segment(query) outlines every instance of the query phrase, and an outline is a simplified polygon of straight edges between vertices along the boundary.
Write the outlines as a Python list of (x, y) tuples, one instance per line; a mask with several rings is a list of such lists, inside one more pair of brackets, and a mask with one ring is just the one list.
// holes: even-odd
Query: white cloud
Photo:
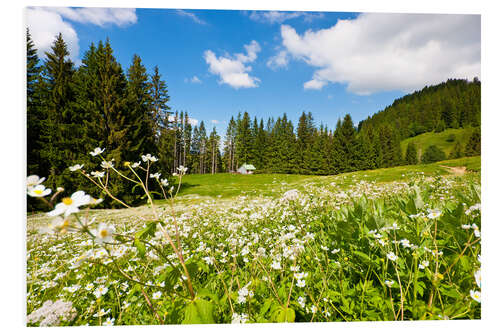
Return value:
[(26, 8), (26, 19), (37, 53), (40, 58), (45, 59), (45, 52), (49, 52), (56, 36), (61, 33), (67, 45), (70, 59), (75, 62), (79, 62), (78, 58), (79, 52), (79, 40), (76, 32), (71, 25), (63, 20), (60, 14), (40, 7)]
[(200, 80), (196, 75), (191, 78), (185, 78), (184, 81), (186, 83), (196, 83), (201, 84), (202, 82), (201, 78)]
[(259, 45), (256, 41), (252, 41), (249, 45), (243, 45), (247, 53), (246, 54), (238, 53), (231, 57), (230, 55), (217, 57), (213, 51), (209, 50), (205, 51), (204, 56), (205, 61), (209, 66), (209, 70), (212, 74), (219, 75), (220, 79), (219, 84), (227, 84), (236, 89), (241, 88), (246, 88), (257, 87), (260, 81), (258, 78), (250, 76), (248, 72), (252, 70), (251, 66), (246, 66), (245, 63), (254, 62), (257, 58), (257, 53), (261, 50)]
[(211, 123), (214, 124), (218, 124), (221, 122), (218, 120), (211, 120)]
[(324, 15), (321, 13), (299, 12), (270, 11), (254, 11), (249, 14), (250, 19), (258, 22), (262, 22), (272, 24), (276, 23), (280, 24), (288, 20), (300, 17), (304, 17), (304, 21), (309, 22), (316, 18), (322, 18)]
[(198, 119), (192, 118), (188, 118), (188, 123), (192, 125), (193, 126), (199, 125), (197, 124), (199, 123)]
[(480, 75), (480, 15), (408, 14), (362, 14), (353, 20), (339, 20), (336, 25), (329, 28), (315, 31), (309, 30), (300, 36), (291, 26), (281, 25), (282, 43), (288, 53), (297, 59), (301, 59), (311, 66), (317, 68), (311, 80), (304, 83), (304, 89), (320, 89), (328, 83), (345, 83), (349, 91), (363, 95), (380, 91), (401, 90), (409, 92), (427, 85), (439, 83), (449, 78), (472, 78)]
[(289, 56), (287, 51), (282, 49), (279, 53), (269, 59), (266, 64), (271, 69), (275, 70), (279, 68), (286, 68), (288, 64), (289, 60)]
[(56, 36), (61, 33), (70, 53), (69, 58), (78, 65), (80, 64), (79, 53), (79, 39), (75, 30), (67, 20), (81, 23), (92, 24), (100, 26), (111, 24), (122, 26), (129, 24), (133, 24), (137, 22), (137, 17), (134, 9), (108, 8), (80, 8), (58, 7), (28, 7), (26, 10), (26, 21), (33, 39), (39, 57), (45, 59), (45, 52), (50, 51), (53, 42)]
[(45, 7), (45, 9), (58, 13), (65, 18), (69, 20), (81, 23), (89, 23), (100, 26), (103, 26), (107, 24), (114, 24), (118, 26), (123, 26), (137, 23), (137, 17), (134, 9), (122, 8), (80, 8), (58, 7)]
[(193, 13), (184, 11), (185, 10), (178, 10), (176, 11), (178, 15), (187, 17), (194, 21), (195, 22), (202, 25), (206, 25), (207, 23), (207, 22), (199, 18)]

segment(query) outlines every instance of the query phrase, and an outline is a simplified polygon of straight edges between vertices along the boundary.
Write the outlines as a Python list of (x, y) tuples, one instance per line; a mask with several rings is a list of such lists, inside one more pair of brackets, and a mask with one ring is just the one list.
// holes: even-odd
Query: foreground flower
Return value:
[(101, 308), (98, 312), (93, 315), (93, 317), (101, 317), (105, 315), (110, 312), (110, 309), (106, 310), (102, 309)]
[(141, 157), (144, 162), (149, 162), (147, 161), (154, 162), (158, 161), (158, 159), (154, 156), (152, 156), (152, 155), (148, 153), (149, 154), (143, 155)]
[(435, 219), (439, 217), (442, 213), (439, 209), (428, 209), (428, 213), (427, 217), (431, 219)]
[(180, 166), (176, 169), (179, 171), (179, 175), (185, 175), (188, 169), (188, 168), (181, 165), (182, 166)]
[(387, 258), (392, 261), (394, 261), (398, 258), (393, 252), (389, 252), (387, 255)]
[(27, 183), (26, 181), (27, 188), (33, 187), (42, 183), (45, 179), (45, 177), (40, 178), (38, 175), (31, 175), (27, 177)]
[(91, 174), (94, 177), (99, 178), (103, 178), (105, 176), (105, 172), (101, 171), (92, 171)]
[(153, 173), (155, 174), (151, 174), (150, 177), (151, 178), (159, 179), (161, 175), (161, 173)]
[(113, 241), (113, 235), (115, 231), (115, 230), (114, 226), (109, 226), (104, 223), (100, 223), (97, 228), (94, 232), (96, 239), (95, 239), (98, 244), (108, 243)]
[(153, 293), (152, 298), (153, 300), (157, 300), (161, 298), (162, 294), (161, 291), (160, 291)]
[(385, 283), (390, 289), (393, 285), (394, 283), (394, 281), (390, 280), (385, 280), (384, 284)]
[(113, 166), (114, 166), (112, 161), (102, 161), (101, 163), (101, 167), (106, 169), (113, 168)]
[(95, 150), (89, 153), (93, 156), (96, 156), (101, 154), (104, 152), (105, 148), (103, 149), (102, 149), (99, 147), (98, 147), (94, 149)]
[(106, 326), (113, 326), (114, 324), (115, 319), (113, 318), (108, 317), (104, 323), (101, 325)]
[(30, 195), (32, 197), (43, 197), (48, 195), (51, 193), (51, 189), (46, 189), (44, 185), (37, 185), (33, 187), (28, 187), (28, 195)]
[(108, 292), (108, 288), (105, 286), (101, 285), (96, 288), (96, 289), (93, 293), (97, 299), (104, 295)]
[(66, 217), (73, 213), (79, 212), (79, 207), (85, 205), (89, 204), (91, 201), (91, 196), (87, 194), (83, 191), (78, 191), (74, 193), (69, 197), (63, 198), (61, 203), (58, 203), (55, 207), (55, 209), (46, 214), (50, 216), (55, 216), (60, 215), (64, 213), (65, 218)]
[(232, 324), (241, 324), (245, 323), (248, 319), (248, 315), (243, 313), (241, 315), (235, 312), (232, 316)]
[(481, 303), (481, 292), (479, 291), (470, 290), (470, 295), (472, 299), (480, 303)]
[(478, 270), (474, 273), (475, 281), (478, 287), (481, 288), (481, 271), (480, 269)]
[(77, 314), (76, 310), (72, 307), (72, 302), (65, 302), (61, 300), (58, 300), (55, 302), (48, 300), (39, 308), (31, 313), (27, 318), (27, 323), (38, 323), (42, 326), (57, 326), (60, 324), (61, 320), (66, 321), (70, 321), (74, 319)]
[(299, 191), (295, 189), (291, 190), (290, 190), (286, 192), (285, 192), (282, 198), (282, 200), (287, 201), (294, 201), (298, 199), (299, 197)]
[(168, 180), (169, 179), (162, 179), (161, 182), (162, 186), (167, 187), (169, 185)]
[(427, 260), (423, 260), (421, 264), (419, 264), (418, 268), (420, 269), (424, 269), (429, 266), (429, 262)]
[(70, 223), (68, 219), (58, 216), (52, 220), (47, 226), (40, 229), (41, 234), (42, 233), (46, 233), (50, 234), (59, 233), (63, 234), (67, 232), (69, 227), (70, 227)]
[(83, 168), (84, 164), (77, 164), (73, 166), (68, 167), (70, 168), (68, 169), (72, 172), (79, 170), (81, 170)]

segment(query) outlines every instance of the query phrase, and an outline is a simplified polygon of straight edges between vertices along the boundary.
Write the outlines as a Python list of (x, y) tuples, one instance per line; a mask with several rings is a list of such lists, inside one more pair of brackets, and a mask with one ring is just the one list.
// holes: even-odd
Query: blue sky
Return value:
[(480, 17), (476, 15), (455, 15), (371, 14), (324, 12), (271, 12), (204, 10), (61, 8), (36, 7), (27, 9), (27, 22), (41, 55), (50, 47), (51, 35), (61, 31), (70, 48), (71, 58), (78, 64), (91, 43), (109, 38), (116, 57), (126, 71), (134, 54), (138, 54), (149, 71), (157, 64), (168, 86), (172, 110), (187, 111), (191, 117), (204, 122), (208, 129), (215, 125), (219, 133), (223, 135), (229, 118), (241, 111), (260, 118), (277, 117), (285, 113), (296, 123), (302, 111), (311, 112), (318, 126), (321, 122), (332, 129), (340, 117), (350, 113), (355, 123), (391, 104), (393, 100), (428, 84), (435, 84), (450, 78), (472, 78), (480, 75)]

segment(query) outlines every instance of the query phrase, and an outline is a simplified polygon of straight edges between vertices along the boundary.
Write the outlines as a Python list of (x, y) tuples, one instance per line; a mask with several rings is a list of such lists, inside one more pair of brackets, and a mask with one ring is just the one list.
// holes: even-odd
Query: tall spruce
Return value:
[(159, 74), (159, 69), (156, 65), (150, 78), (151, 86), (151, 104), (150, 102), (151, 110), (151, 114), (153, 121), (153, 132), (157, 141), (159, 140), (159, 134), (161, 133), (161, 129), (169, 127), (170, 121), (169, 123), (170, 108), (167, 104), (170, 99), (168, 92), (167, 86), (165, 81), (161, 79), (161, 74)]
[(465, 150), (465, 156), (471, 156), (480, 155), (481, 153), (481, 134), (480, 129), (475, 129), (472, 133), (466, 145)]
[(40, 140), (42, 144), (40, 152), (41, 170), (45, 170), (49, 175), (47, 183), (52, 189), (60, 185), (72, 191), (69, 173), (67, 167), (77, 159), (80, 151), (79, 147), (82, 142), (82, 127), (79, 121), (79, 114), (74, 112), (73, 105), (75, 99), (74, 88), (72, 81), (75, 70), (72, 62), (69, 58), (69, 52), (61, 33), (55, 39), (49, 52), (46, 52), (46, 59), (41, 76), (44, 101), (40, 104), (46, 116), (41, 123)]
[(154, 131), (156, 130), (155, 116), (152, 112), (151, 84), (148, 77), (146, 69), (138, 55), (134, 55), (132, 62), (127, 72), (127, 84), (126, 93), (127, 97), (126, 110), (126, 116), (127, 132), (126, 139), (128, 146), (125, 155), (127, 160), (131, 160), (142, 154), (148, 153), (152, 153), (156, 154), (155, 137)]
[(40, 106), (40, 100), (39, 91), (40, 87), (39, 82), (39, 77), (41, 69), (39, 63), (39, 59), (37, 55), (37, 51), (30, 35), (29, 29), (26, 29), (26, 36), (27, 41), (26, 48), (26, 68), (27, 78), (26, 82), (27, 86), (27, 102), (26, 106), (27, 114), (27, 170), (28, 174), (41, 174), (43, 170), (40, 169), (40, 154), (41, 144), (39, 139), (41, 128), (41, 123), (44, 118), (43, 110)]
[(410, 142), (407, 147), (406, 149), (405, 162), (408, 165), (413, 165), (418, 164), (418, 160), (416, 147), (414, 143), (412, 142)]

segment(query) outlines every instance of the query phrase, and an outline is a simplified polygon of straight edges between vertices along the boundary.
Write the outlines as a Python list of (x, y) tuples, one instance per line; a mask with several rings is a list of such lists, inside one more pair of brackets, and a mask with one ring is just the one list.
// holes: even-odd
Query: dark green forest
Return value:
[[(326, 175), (361, 170), (424, 162), (436, 159), (435, 155), (441, 159), (480, 154), (480, 133), (478, 129), (468, 142), (459, 144), (449, 157), (433, 150), (426, 155), (426, 161), (418, 161), (414, 147), (407, 149), (407, 156), (402, 156), (400, 140), (426, 132), (439, 132), (447, 128), (480, 127), (480, 82), (452, 79), (435, 86), (427, 87), (396, 100), (392, 105), (355, 125), (349, 113), (339, 120), (334, 129), (315, 122), (311, 112), (303, 112), (296, 127), (285, 114), (277, 118), (258, 119), (243, 111), (233, 115), (228, 123), (224, 143), (214, 128), (207, 128), (202, 120), (196, 127), (192, 125), (187, 111), (172, 111), (169, 106), (168, 87), (157, 66), (149, 74), (138, 55), (134, 55), (126, 68), (116, 61), (109, 39), (90, 45), (78, 67), (69, 60), (67, 45), (59, 33), (44, 61), (39, 60), (28, 30), (27, 35), (27, 173), (47, 177), (46, 186), (54, 188), (61, 186), (69, 192), (80, 189), (95, 195), (97, 190), (85, 178), (70, 172), (68, 167), (77, 163), (82, 164), (87, 172), (100, 168), (100, 162), (88, 153), (96, 147), (106, 148), (105, 155), (119, 170), (128, 173), (122, 163), (139, 161), (141, 154), (150, 153), (159, 157), (160, 171), (165, 178), (181, 165), (187, 166), (190, 173), (234, 172), (242, 163), (253, 163), (258, 172), (275, 173), (292, 173)], [(111, 191), (129, 202), (140, 202), (140, 198), (128, 184), (111, 180)]]

